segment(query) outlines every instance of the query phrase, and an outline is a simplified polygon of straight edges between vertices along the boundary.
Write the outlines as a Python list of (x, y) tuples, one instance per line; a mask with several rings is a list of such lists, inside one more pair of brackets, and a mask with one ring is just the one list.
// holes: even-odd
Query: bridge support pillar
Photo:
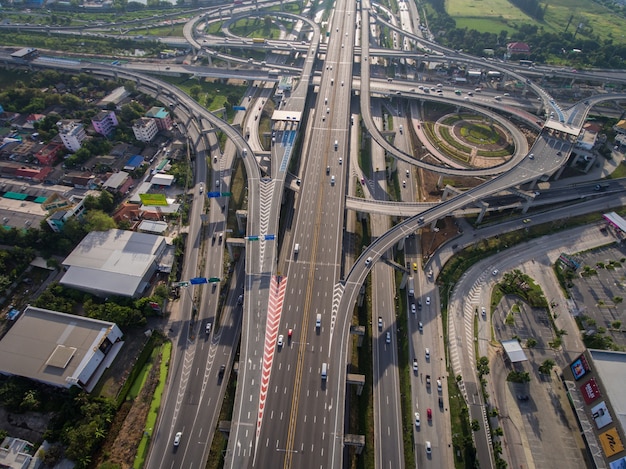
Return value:
[(360, 289), (359, 294), (357, 300), (357, 304), (360, 308), (363, 304), (363, 302), (365, 295), (365, 286), (362, 286)]
[(365, 327), (363, 326), (351, 326), (350, 329), (350, 334), (352, 335), (356, 335), (357, 337), (357, 347), (361, 347), (363, 343), (363, 339), (365, 336)]
[[(437, 188), (440, 188), (442, 186), (443, 182), (443, 175), (439, 175), (437, 182)], [(446, 189), (447, 191), (447, 188)], [(445, 192), (444, 193), (445, 195)]]
[(554, 176), (554, 180), (559, 180), (561, 175), (562, 175), (563, 171), (565, 170), (566, 166), (564, 165), (565, 166), (561, 166), (557, 172), (556, 172)]
[(487, 212), (487, 207), (486, 205), (481, 207), (481, 210), (478, 217), (476, 221), (476, 224), (480, 224), (482, 221), (484, 217)]
[(347, 446), (351, 446), (355, 447), (355, 454), (361, 454), (365, 445), (365, 436), (363, 435), (346, 434), (344, 437), (344, 444)]
[(405, 242), (405, 238), (402, 238), (398, 241), (397, 246), (399, 251), (402, 251), (404, 248)]
[(247, 211), (245, 210), (237, 210), (236, 214), (237, 226), (240, 233), (245, 233), (245, 229), (247, 222)]
[(357, 395), (361, 396), (365, 383), (365, 376), (360, 374), (354, 374), (348, 373), (346, 377), (346, 383), (348, 384), (352, 384), (357, 385)]

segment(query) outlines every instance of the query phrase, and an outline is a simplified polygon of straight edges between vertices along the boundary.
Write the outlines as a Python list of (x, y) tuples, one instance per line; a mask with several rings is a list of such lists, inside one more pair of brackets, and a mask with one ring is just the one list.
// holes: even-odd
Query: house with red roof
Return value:
[(513, 42), (507, 44), (507, 52), (509, 55), (520, 54), (526, 55), (530, 54), (531, 50), (529, 45), (523, 42)]

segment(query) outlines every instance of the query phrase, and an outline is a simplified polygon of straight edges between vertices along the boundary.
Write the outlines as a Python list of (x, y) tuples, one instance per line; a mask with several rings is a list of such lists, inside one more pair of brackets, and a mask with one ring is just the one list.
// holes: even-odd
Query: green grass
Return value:
[(535, 24), (547, 32), (559, 33), (563, 31), (573, 15), (572, 23), (567, 31), (573, 33), (575, 25), (581, 22), (588, 24), (593, 28), (593, 34), (599, 36), (602, 40), (612, 38), (617, 45), (626, 43), (623, 32), (626, 28), (626, 19), (617, 16), (609, 9), (599, 3), (589, 0), (553, 0), (541, 3), (547, 7), (543, 22), (538, 22), (528, 16), (506, 0), (447, 0), (446, 5), (446, 11), (456, 22), (457, 28), (463, 28), (474, 29), (481, 32), (488, 32), (499, 34), (503, 29), (512, 33), (522, 24)]
[(144, 429), (144, 434), (140, 443), (137, 449), (137, 454), (133, 466), (134, 469), (140, 469), (144, 467), (146, 455), (147, 457), (152, 432), (156, 427), (157, 418), (161, 403), (163, 392), (165, 388), (167, 375), (171, 354), (172, 347), (171, 342), (165, 342), (162, 347), (155, 349), (162, 353), (161, 362), (159, 372), (159, 383), (154, 394)]
[(160, 352), (160, 348), (155, 348), (147, 362), (145, 363), (129, 390), (127, 398), (133, 400), (138, 396), (146, 381), (152, 368), (154, 360)]

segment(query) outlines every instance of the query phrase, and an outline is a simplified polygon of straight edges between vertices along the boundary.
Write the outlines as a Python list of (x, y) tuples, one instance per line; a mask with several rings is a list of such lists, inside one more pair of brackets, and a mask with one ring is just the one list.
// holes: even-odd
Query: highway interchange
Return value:
[[(352, 314), (368, 275), (372, 275), (371, 311), (376, 467), (405, 468), (396, 333), (401, 327), (408, 330), (411, 357), (418, 360), (419, 370), (411, 375), (412, 409), (421, 413), (421, 425), (414, 437), (416, 467), (453, 467), (447, 403), (440, 409), (437, 400), (447, 397), (446, 383), (440, 392), (434, 383), (447, 374), (437, 288), (424, 272), (442, 268), (432, 257), (427, 268), (422, 266), (418, 230), (450, 214), (475, 210), (492, 197), (557, 172), (566, 162), (590, 108), (602, 101), (626, 99), (625, 95), (597, 95), (563, 111), (543, 89), (503, 63), (488, 65), (528, 85), (528, 93), (538, 96), (543, 110), (555, 117), (544, 120), (518, 108), (512, 100), (502, 103), (489, 99), (463, 100), (451, 92), (429, 97), (415, 90), (415, 83), (396, 80), (392, 84), (369, 76), (372, 58), (392, 52), (372, 48), (371, 20), (382, 21), (369, 1), (338, 0), (328, 24), (331, 39), (324, 41), (317, 24), (302, 17), (310, 40), (272, 41), (261, 45), (233, 37), (228, 38), (256, 48), (307, 51), (301, 79), (283, 110), (299, 118), (276, 132), (268, 162), (257, 156), (262, 153), (254, 113), (270, 98), (272, 89), (260, 80), (245, 101), (248, 109), (231, 126), (201, 107), (182, 92), (146, 74), (146, 64), (109, 67), (85, 62), (37, 64), (132, 80), (143, 90), (170, 104), (195, 154), (195, 200), (204, 200), (200, 184), (227, 192), (233, 158), (240, 157), (245, 164), (248, 187), (247, 236), (258, 235), (259, 241), (246, 241), (245, 263), (237, 263), (219, 321), (208, 335), (204, 333), (206, 323), (216, 320), (219, 291), (185, 289), (169, 333), (176, 344), (170, 367), (169, 384), (154, 433), (147, 468), (204, 467), (238, 344), (241, 340), (236, 394), (225, 461), (225, 467), (340, 468), (346, 463), (346, 380), (350, 363)], [(515, 144), (515, 156), (496, 168), (467, 168), (415, 159), (406, 140), (397, 134), (393, 144), (384, 136), (381, 104), (373, 95), (397, 99), (418, 99), (452, 103), (500, 120), (505, 111), (538, 130), (539, 136), (530, 148), (515, 127), (509, 125)], [(224, 244), (209, 242), (213, 233), (225, 233), (224, 206), (228, 199), (209, 199), (208, 211), (201, 203), (193, 204), (184, 269), (186, 278), (217, 275), (223, 268)], [(439, 174), (484, 176), (486, 182), (436, 204), (415, 204), (415, 167)], [(372, 151), (373, 167), (385, 167), (385, 156), (395, 157), (404, 182), (400, 197), (412, 203), (387, 202), (386, 171), (376, 171), (366, 182), (356, 164), (357, 118), (377, 145)], [(401, 246), (409, 266), (416, 261), (416, 294), (424, 303), (418, 314), (409, 314), (408, 324), (396, 324), (396, 288), (392, 266), (378, 260), (392, 259), (395, 246)], [(403, 10), (401, 26), (385, 23), (398, 34), (443, 59), (484, 66), (483, 60), (445, 49), (412, 32), (406, 23), (419, 20)], [(295, 190), (292, 227), (287, 233), (278, 233), (286, 180), (294, 181), (287, 169), (295, 137), (303, 141)], [(198, 34), (197, 23), (231, 13), (217, 8), (208, 9), (185, 25), (185, 38), (196, 50), (215, 57), (210, 48), (224, 46), (223, 39)], [(354, 225), (353, 214), (346, 209), (369, 206), (372, 243), (362, 251), (348, 248), (347, 229)], [(476, 441), (481, 468), (493, 465), (487, 432), (477, 432)], [(471, 353), (460, 370), (467, 395), (475, 394), (476, 378), (472, 370), (475, 359)], [(222, 154), (211, 128), (220, 128), (230, 139)], [(394, 113), (394, 128), (414, 126), (414, 120)], [(366, 196), (362, 204), (352, 196), (360, 178)], [(387, 215), (401, 213), (407, 218), (392, 227)], [(567, 189), (537, 199), (568, 198)], [(244, 4), (231, 14), (245, 15), (255, 8)], [(171, 442), (178, 431), (183, 433), (181, 445), (173, 449)], [(359, 91), (359, 108), (354, 114), (353, 89)], [(481, 405), (469, 411), (480, 420)], [(191, 321), (191, 310), (198, 307), (198, 320)], [(285, 345), (277, 347), (278, 335), (284, 335)], [(590, 184), (585, 191), (588, 197), (596, 196)], [(327, 379), (320, 376), (324, 362), (327, 366)], [(424, 386), (427, 373), (432, 377), (431, 387)], [(220, 366), (226, 365), (226, 376), (220, 377)], [(410, 52), (423, 61), (427, 54)], [(426, 407), (433, 410), (432, 420), (427, 418)], [(247, 139), (239, 129), (251, 129)], [(623, 193), (620, 182), (611, 189)], [(174, 68), (184, 74), (190, 66)], [(433, 454), (425, 453), (428, 440)], [(243, 305), (237, 298), (244, 291)], [(530, 192), (529, 202), (538, 197)]]

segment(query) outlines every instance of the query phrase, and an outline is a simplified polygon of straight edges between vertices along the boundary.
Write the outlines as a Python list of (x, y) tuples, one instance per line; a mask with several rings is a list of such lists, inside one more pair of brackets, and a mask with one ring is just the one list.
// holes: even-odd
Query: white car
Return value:
[(391, 341), (391, 334), (392, 333), (388, 332), (386, 334), (386, 342), (388, 345)]
[(492, 274), (493, 276), (497, 276), (499, 272), (499, 271), (500, 270), (497, 269), (493, 270)]
[(418, 362), (416, 358), (414, 358), (413, 363), (413, 370), (416, 374), (418, 371)]
[(430, 298), (428, 295), (426, 298), (426, 304), (429, 305), (430, 305)]
[(418, 429), (420, 426), (420, 416), (419, 412), (415, 412), (414, 417), (415, 415), (415, 425)]
[(175, 435), (174, 441), (173, 444), (175, 447), (178, 447), (180, 443), (182, 436), (182, 432), (177, 432)]
[(379, 316), (378, 319), (378, 326), (379, 330), (382, 330), (383, 326), (383, 322), (382, 317)]
[(278, 336), (277, 345), (279, 348), (283, 346), (284, 340), (284, 336), (282, 335), (280, 335)]
[(201, 182), (199, 189), (199, 193), (202, 194), (204, 190), (204, 187), (202, 183)]
[(427, 360), (430, 359), (430, 353), (429, 348), (426, 348), (425, 351), (425, 357)]
[(207, 335), (209, 335), (211, 331), (212, 325), (211, 321), (206, 323), (205, 331)]
[(414, 303), (412, 303), (411, 306), (411, 312), (412, 314), (416, 314), (416, 307)]
[(371, 256), (370, 258), (369, 256), (365, 261), (365, 265), (368, 266), (371, 264), (372, 260)]
[(426, 441), (425, 447), (427, 456), (428, 455), (431, 455), (432, 451), (431, 443), (430, 441)]
[(418, 327), (419, 331), (422, 332), (423, 330), (423, 323), (420, 321), (419, 320)]
[(440, 379), (437, 379), (436, 384), (437, 382), (437, 388), (438, 392), (442, 392), (442, 383)]
[(486, 309), (487, 308), (483, 307), (481, 309), (482, 316), (485, 317), (486, 317)]

